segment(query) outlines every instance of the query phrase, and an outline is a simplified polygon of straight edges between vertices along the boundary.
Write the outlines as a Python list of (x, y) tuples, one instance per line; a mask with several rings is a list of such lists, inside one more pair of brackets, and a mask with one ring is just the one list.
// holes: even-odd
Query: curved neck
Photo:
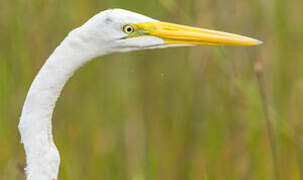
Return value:
[(82, 46), (84, 39), (74, 33), (71, 33), (56, 49), (46, 62), (34, 80), (27, 95), (23, 108), (19, 126), (19, 130), (21, 135), (21, 140), (24, 145), (27, 161), (26, 175), (29, 180), (53, 180), (57, 179), (58, 172), (60, 161), (59, 153), (53, 141), (51, 120), (55, 104), (67, 80), (72, 76), (74, 72), (87, 62), (97, 55)]

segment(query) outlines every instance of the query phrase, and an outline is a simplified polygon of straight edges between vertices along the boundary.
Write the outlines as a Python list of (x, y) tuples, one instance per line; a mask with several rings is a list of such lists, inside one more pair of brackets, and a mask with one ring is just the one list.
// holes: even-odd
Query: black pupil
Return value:
[(127, 27), (126, 31), (127, 29), (127, 32), (131, 32), (132, 30), (132, 28), (131, 27)]

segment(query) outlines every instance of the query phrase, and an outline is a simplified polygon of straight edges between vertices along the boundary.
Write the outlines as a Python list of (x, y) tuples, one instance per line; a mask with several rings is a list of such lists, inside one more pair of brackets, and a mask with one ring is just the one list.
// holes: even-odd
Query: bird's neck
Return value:
[(70, 34), (56, 49), (46, 62), (34, 80), (27, 95), (23, 108), (19, 126), (19, 130), (21, 135), (21, 140), (24, 145), (27, 161), (27, 167), (26, 169), (27, 179), (34, 180), (53, 180), (57, 179), (58, 170), (60, 161), (59, 153), (53, 141), (51, 120), (55, 104), (65, 84), (77, 69), (96, 56), (95, 54), (81, 45), (83, 40), (81, 37), (76, 37), (70, 38)]

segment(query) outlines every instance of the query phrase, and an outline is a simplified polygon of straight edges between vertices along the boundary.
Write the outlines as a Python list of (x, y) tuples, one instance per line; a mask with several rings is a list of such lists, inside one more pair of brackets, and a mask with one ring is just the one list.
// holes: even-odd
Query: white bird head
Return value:
[(57, 100), (64, 85), (74, 72), (87, 62), (93, 58), (99, 56), (114, 52), (121, 52), (144, 49), (161, 48), (176, 46), (201, 45), (235, 45), (246, 46), (257, 45), (261, 43), (260, 41), (250, 38), (234, 34), (192, 27), (163, 22), (132, 12), (120, 9), (102, 11), (80, 27), (73, 30), (63, 42), (56, 49), (46, 62), (32, 84), (23, 107), (19, 128), (27, 157), (27, 179), (36, 180), (44, 180), (57, 179), (59, 169), (60, 159), (59, 153), (52, 139), (51, 122), (51, 117)]
[(121, 9), (110, 9), (101, 12), (93, 17), (82, 26), (74, 30), (71, 34), (76, 34), (81, 37), (82, 41), (81, 44), (85, 44), (89, 45), (89, 49), (95, 49), (101, 55), (114, 52), (123, 52), (137, 50), (170, 47), (196, 45), (222, 45), (245, 46), (249, 46), (258, 45), (262, 43), (261, 41), (251, 38), (235, 34), (216, 31), (164, 22), (159, 21), (137, 13)]

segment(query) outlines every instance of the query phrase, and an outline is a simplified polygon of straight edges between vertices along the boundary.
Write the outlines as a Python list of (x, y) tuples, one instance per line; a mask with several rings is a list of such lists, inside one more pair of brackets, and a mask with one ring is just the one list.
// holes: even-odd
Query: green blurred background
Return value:
[(24, 179), (23, 169), (25, 165), (23, 146), (20, 142), (17, 126), (23, 103), (29, 86), (46, 59), (69, 31), (82, 24), (92, 16), (102, 10), (117, 7), (135, 11), (160, 20), (238, 33), (254, 37), (264, 41), (264, 45), (257, 47), (196, 47), (176, 48), (108, 55), (93, 61), (77, 72), (67, 84), (57, 105), (53, 119), (53, 131), (55, 140), (61, 155), (61, 162), (59, 179), (69, 180), (88, 179), (166, 180), (259, 179), (303, 179), (303, 12), (303, 0), (148, 0), (0, 0), (0, 180)]

